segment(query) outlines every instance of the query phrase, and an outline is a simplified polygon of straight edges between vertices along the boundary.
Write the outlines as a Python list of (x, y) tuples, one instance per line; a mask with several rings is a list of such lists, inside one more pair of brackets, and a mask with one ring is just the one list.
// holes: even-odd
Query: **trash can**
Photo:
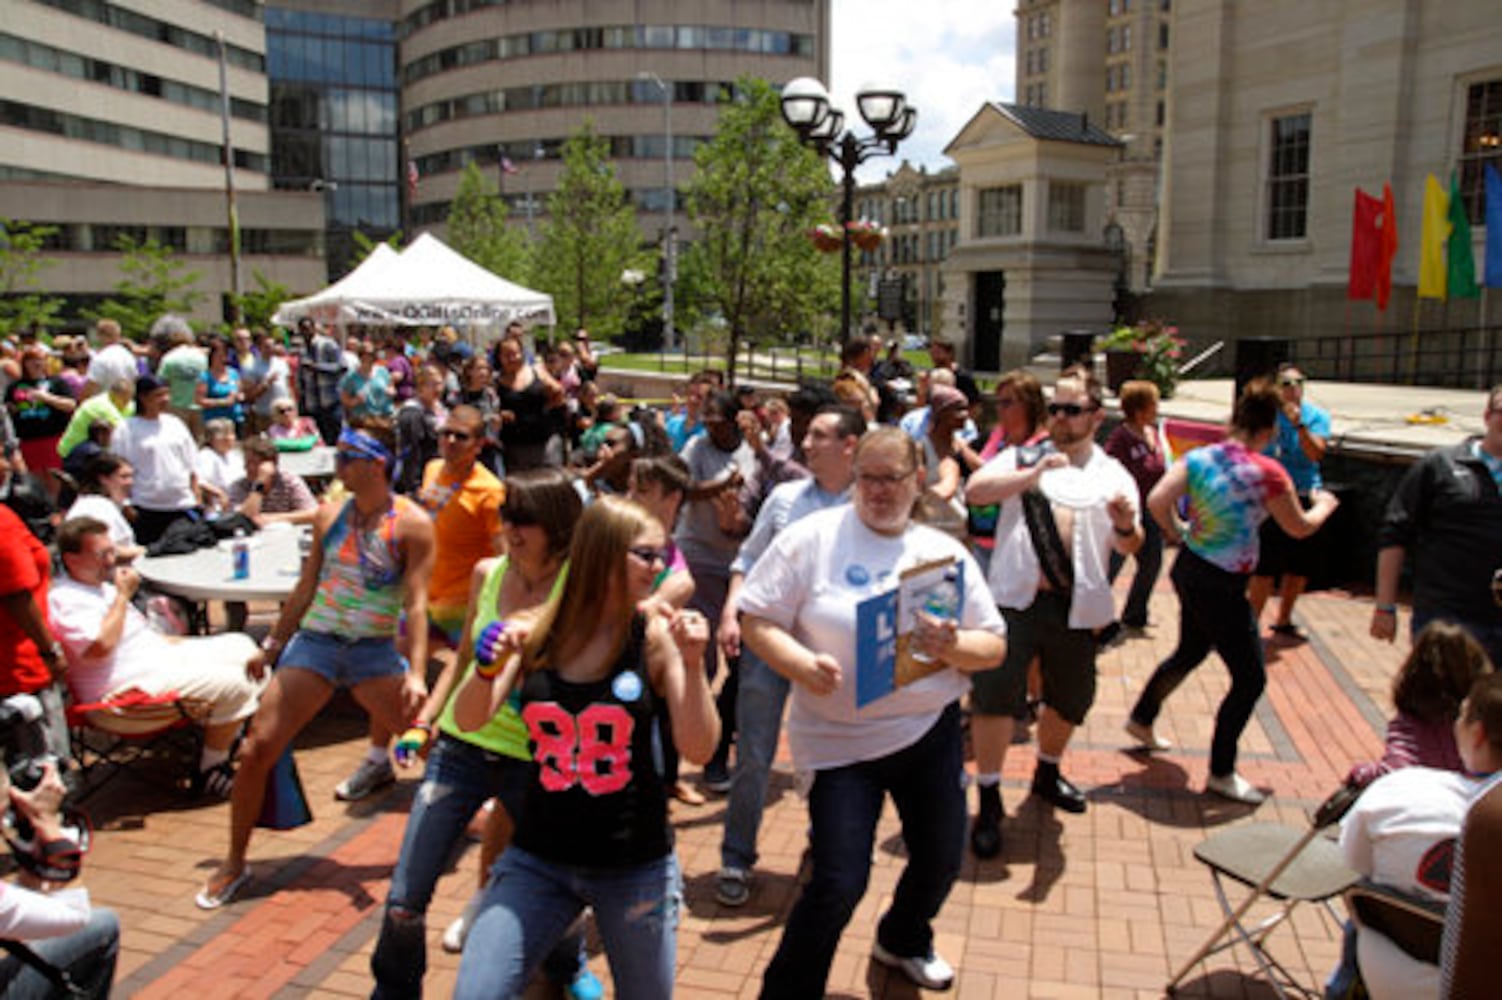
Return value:
[(1247, 383), (1260, 376), (1275, 374), (1278, 366), (1289, 360), (1291, 353), (1291, 342), (1288, 338), (1247, 337), (1236, 340), (1234, 374), (1235, 384), (1233, 406)]
[(1084, 330), (1067, 330), (1060, 333), (1060, 371), (1064, 370), (1077, 363), (1089, 364), (1092, 354), (1092, 345), (1098, 335), (1094, 331)]

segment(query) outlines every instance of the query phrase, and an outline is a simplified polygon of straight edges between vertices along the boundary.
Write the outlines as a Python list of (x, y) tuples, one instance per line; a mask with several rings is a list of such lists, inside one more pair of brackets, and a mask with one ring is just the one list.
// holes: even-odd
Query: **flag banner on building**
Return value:
[(1379, 310), (1385, 311), (1390, 302), (1392, 286), (1392, 265), (1397, 253), (1399, 239), (1395, 200), (1390, 183), (1383, 183), (1383, 206), (1380, 227), (1380, 258), (1376, 278), (1376, 303)]
[(1446, 295), (1446, 268), (1444, 251), (1450, 228), (1448, 217), (1448, 195), (1432, 173), (1426, 177), (1423, 208), (1417, 297), (1445, 299)]
[(1502, 176), (1492, 164), (1486, 164), (1485, 169), (1485, 213), (1486, 239), (1484, 284), (1489, 287), (1502, 287)]
[(500, 159), (500, 165), (502, 172), (509, 175), (519, 173), (519, 169), (508, 156), (502, 155)]
[(415, 199), (418, 192), (418, 185), (420, 177), (419, 172), (414, 160), (409, 159), (407, 170), (407, 188), (409, 200)]
[(1475, 268), (1467, 206), (1460, 190), (1457, 174), (1452, 171), (1448, 213), (1450, 225), (1447, 252), (1447, 291), (1451, 298), (1478, 298), (1480, 293), (1475, 276)]
[(1376, 293), (1377, 275), (1382, 253), (1382, 235), (1379, 223), (1384, 204), (1358, 188), (1355, 192), (1347, 298), (1353, 300), (1373, 299)]

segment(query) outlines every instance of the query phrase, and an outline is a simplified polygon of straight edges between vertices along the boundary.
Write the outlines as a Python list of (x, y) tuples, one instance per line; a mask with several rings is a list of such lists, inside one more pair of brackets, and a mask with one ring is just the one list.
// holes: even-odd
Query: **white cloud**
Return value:
[(865, 163), (857, 173), (862, 181), (878, 180), (905, 160), (934, 169), (949, 163), (942, 150), (985, 101), (1013, 99), (1016, 20), (1011, 3), (979, 0), (832, 0), (832, 81), (827, 81), (835, 104), (845, 111), (847, 124), (856, 123), (858, 136), (868, 133), (855, 108), (854, 93), (866, 81), (888, 81), (905, 92), (920, 116), (914, 133), (892, 157), (878, 157)]

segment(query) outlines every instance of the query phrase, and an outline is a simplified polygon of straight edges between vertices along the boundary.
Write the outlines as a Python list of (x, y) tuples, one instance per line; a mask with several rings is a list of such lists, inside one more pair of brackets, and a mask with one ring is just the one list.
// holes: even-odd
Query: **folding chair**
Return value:
[[(1226, 919), (1170, 980), (1165, 989), (1171, 994), (1192, 968), (1211, 955), (1240, 944), (1246, 946), (1276, 995), (1286, 1000), (1290, 990), (1306, 997), (1320, 997), (1321, 989), (1302, 986), (1265, 948), (1266, 937), (1302, 902), (1322, 904), (1337, 925), (1341, 922), (1330, 901), (1356, 883), (1360, 876), (1345, 865), (1337, 844), (1320, 834), (1344, 815), (1359, 795), (1359, 789), (1343, 786), (1317, 808), (1306, 831), (1274, 823), (1243, 824), (1215, 835), (1195, 847), (1194, 856), (1210, 869), (1216, 896)], [(1264, 896), (1283, 905), (1280, 910), (1250, 928), (1241, 922), (1252, 906)], [(1251, 891), (1240, 904), (1233, 906), (1227, 891), (1229, 881), (1251, 887)]]
[(133, 689), (106, 700), (90, 703), (70, 702), (66, 709), (72, 755), (79, 777), (80, 801), (98, 790), (108, 778), (146, 758), (175, 734), (185, 733), (196, 747), (201, 732), (194, 724), (205, 718), (209, 705), (183, 698), (175, 691), (152, 695)]
[(1421, 898), (1390, 887), (1363, 880), (1345, 891), (1344, 900), (1353, 919), (1360, 927), (1380, 933), (1415, 961), (1439, 965), (1445, 918), (1445, 904)]

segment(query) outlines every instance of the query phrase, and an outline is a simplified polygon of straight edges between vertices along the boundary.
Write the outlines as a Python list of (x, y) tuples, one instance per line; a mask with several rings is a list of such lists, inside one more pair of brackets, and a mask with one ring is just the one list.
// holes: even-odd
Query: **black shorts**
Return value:
[[(1324, 563), (1323, 529), (1303, 539), (1293, 539), (1269, 516), (1261, 525), (1259, 531), (1259, 560), (1253, 576), (1276, 577), (1286, 574), (1312, 579), (1321, 575)], [(1314, 502), (1308, 494), (1300, 493), (1298, 499), (1301, 507), (1307, 512)]]
[(1026, 706), (1027, 667), (1035, 655), (1039, 656), (1043, 685), (1042, 700), (1064, 720), (1077, 726), (1082, 724), (1094, 700), (1096, 685), (1096, 662), (1097, 644), (1093, 630), (1068, 627), (1070, 597), (1042, 590), (1026, 610), (1001, 609), (1007, 628), (1007, 653), (1001, 667), (972, 674), (972, 709), (981, 715), (1020, 716)]

